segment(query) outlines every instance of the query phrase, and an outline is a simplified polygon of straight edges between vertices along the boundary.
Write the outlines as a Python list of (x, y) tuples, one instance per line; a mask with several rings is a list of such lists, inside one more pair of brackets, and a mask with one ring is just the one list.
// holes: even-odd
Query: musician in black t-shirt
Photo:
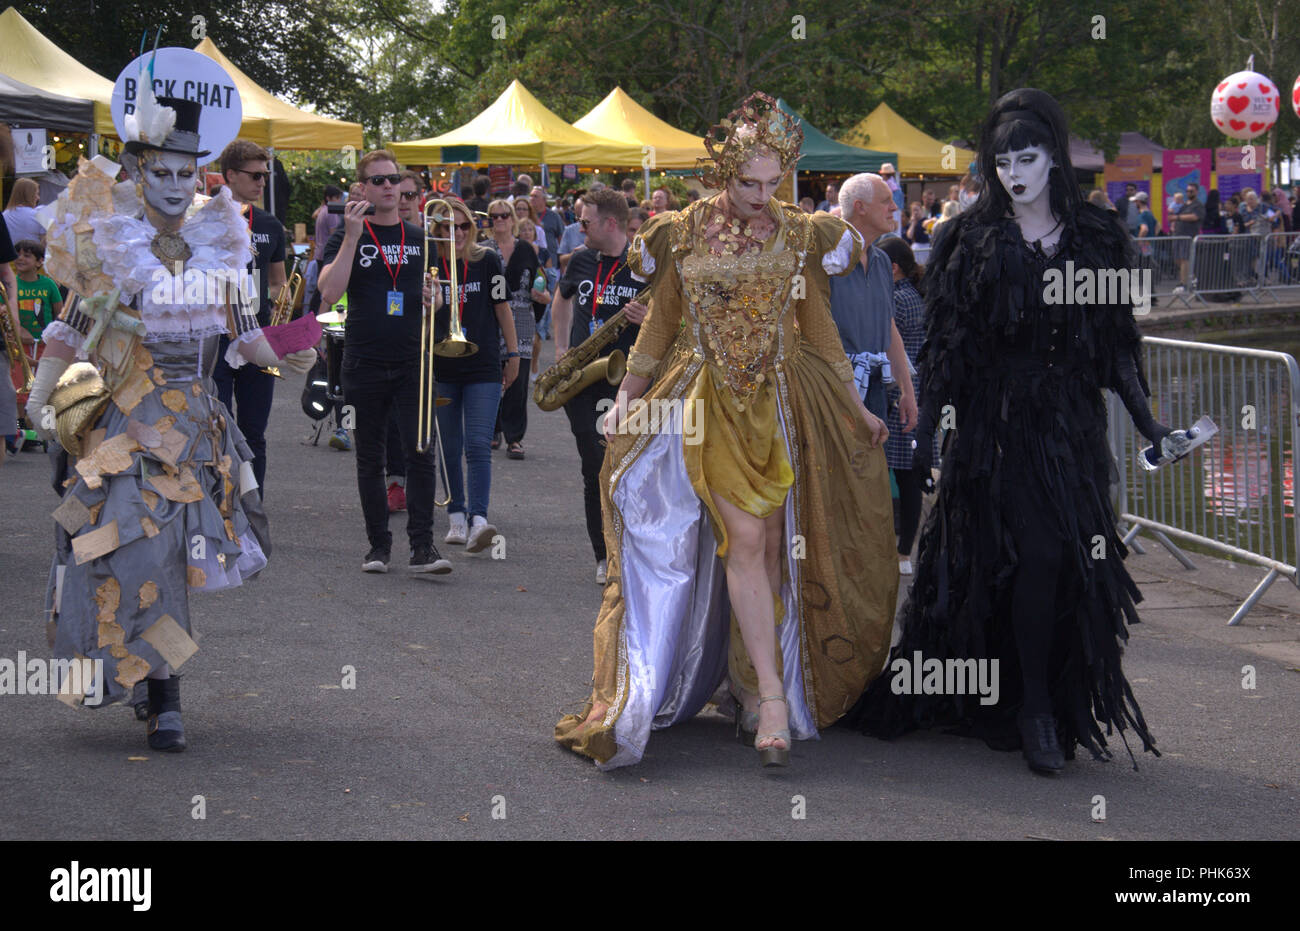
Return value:
[[(250, 235), (254, 256), (249, 268), (255, 273), (259, 289), (257, 319), (260, 326), (269, 325), (272, 306), (271, 293), (278, 296), (285, 283), (285, 233), (279, 219), (259, 207), (270, 171), (269, 152), (254, 143), (237, 138), (227, 146), (220, 159), (222, 175), (235, 200), (241, 204)], [(233, 415), (253, 454), (252, 464), (260, 495), (264, 495), (267, 459), (265, 434), (272, 406), (275, 377), (258, 366), (245, 364), (235, 371), (224, 360), (230, 338), (223, 335), (213, 376), (219, 398)]]
[[(434, 287), (423, 277), (424, 253), (423, 229), (401, 220), (398, 211), (399, 172), (395, 157), (384, 149), (365, 154), (357, 166), (365, 196), (347, 202), (343, 225), (336, 230), (325, 247), (318, 284), (324, 306), (332, 305), (347, 291), (348, 303), (342, 368), (345, 414), (353, 414), (358, 487), (370, 548), (363, 562), (363, 572), (387, 572), (392, 546), (384, 471), (386, 434), (389, 410), (396, 405), (402, 446), (406, 460), (407, 532), (412, 551), (411, 572), (450, 573), (452, 564), (441, 557), (433, 543), (432, 524), (435, 471), (432, 450), (421, 453), (416, 449), (420, 335), (423, 306), (434, 298)], [(364, 213), (372, 202), (376, 210), (371, 217)]]
[[(580, 345), (603, 323), (623, 308), (630, 323), (615, 342), (605, 347), (599, 356), (607, 355), (616, 348), (629, 353), (648, 308), (632, 299), (641, 288), (626, 264), (628, 241), (626, 233), (629, 211), (627, 200), (620, 191), (605, 189), (584, 195), (580, 222), (587, 248), (573, 252), (552, 304), (552, 319), (556, 340), (557, 359), (570, 348)], [(601, 401), (615, 399), (618, 387), (599, 381), (574, 397), (565, 407), (581, 459), (587, 529), (597, 563), (596, 582), (603, 585), (606, 580), (606, 551), (602, 528), (599, 479), (606, 444), (597, 429), (597, 418), (608, 405), (598, 408)]]
[[(503, 389), (514, 382), (520, 371), (518, 342), (508, 298), (508, 287), (500, 255), (475, 241), (475, 217), (463, 201), (447, 197), (454, 213), (458, 293), (453, 295), (450, 288), (451, 264), (445, 257), (438, 263), (442, 308), (435, 315), (435, 337), (438, 342), (448, 337), (452, 308), (458, 309), (465, 338), (478, 347), (474, 354), (453, 358), (439, 357), (436, 370), (439, 394), (451, 402), (437, 411), (451, 499), (448, 508), (450, 528), (445, 541), (450, 544), (465, 544), (468, 552), (478, 552), (492, 545), (499, 535), (487, 518), (491, 478), (491, 442)], [(447, 237), (447, 224), (438, 224), (438, 237)]]

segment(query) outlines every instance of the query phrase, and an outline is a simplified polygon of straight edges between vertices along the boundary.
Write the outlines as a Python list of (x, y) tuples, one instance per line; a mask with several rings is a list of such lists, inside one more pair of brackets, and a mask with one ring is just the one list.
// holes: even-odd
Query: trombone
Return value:
[[(433, 336), (433, 311), (432, 302), (422, 310), (419, 364), (416, 447), (419, 452), (427, 452), (432, 444), (436, 447), (436, 464), (441, 473), (445, 498), (435, 498), (434, 504), (439, 507), (447, 506), (451, 499), (446, 461), (440, 435), (434, 424), (434, 409), (451, 401), (438, 396), (434, 371), (434, 356), (459, 357), (476, 353), (478, 348), (464, 337), (458, 306), (453, 310), (449, 305), (450, 331), (446, 339), (435, 343)], [(450, 204), (444, 199), (430, 199), (424, 206), (424, 281), (429, 277), (430, 241), (448, 242), (451, 255), (449, 276), (451, 303), (455, 304), (459, 289), (458, 271), (455, 253), (455, 217)], [(447, 238), (431, 236), (434, 226), (445, 220), (449, 227)], [(434, 213), (440, 207), (446, 215)], [(435, 286), (440, 286), (435, 277)]]

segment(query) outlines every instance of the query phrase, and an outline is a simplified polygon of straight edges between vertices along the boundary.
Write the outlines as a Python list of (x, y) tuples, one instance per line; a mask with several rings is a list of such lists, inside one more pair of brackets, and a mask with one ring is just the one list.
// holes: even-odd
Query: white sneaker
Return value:
[(497, 529), (482, 516), (476, 515), (472, 519), (466, 549), (472, 553), (479, 552), (492, 545), (494, 538), (497, 534)]
[(603, 559), (598, 561), (596, 569), (596, 584), (604, 586), (607, 580), (607, 560)]
[(901, 575), (913, 575), (913, 570), (912, 565), (909, 558), (903, 558), (899, 560), (899, 571)]
[(450, 544), (462, 545), (466, 543), (468, 530), (466, 515), (464, 512), (449, 513), (450, 528), (444, 539), (445, 543)]

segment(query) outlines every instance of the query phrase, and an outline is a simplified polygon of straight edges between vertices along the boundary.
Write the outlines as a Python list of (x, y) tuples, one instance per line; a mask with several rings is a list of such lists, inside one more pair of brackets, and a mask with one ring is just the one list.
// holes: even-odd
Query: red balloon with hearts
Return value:
[(1297, 115), (1300, 116), (1300, 76), (1298, 76), (1293, 86), (1292, 97), (1292, 106)]
[[(1217, 129), (1232, 139), (1245, 140), (1253, 139), (1268, 131), (1277, 121), (1280, 110), (1280, 92), (1275, 83), (1265, 76), (1253, 71), (1245, 70), (1231, 75), (1221, 81), (1214, 89), (1211, 96), (1211, 117)], [(1293, 106), (1300, 108), (1295, 102), (1300, 99), (1300, 79), (1297, 80), (1297, 89), (1293, 94)]]

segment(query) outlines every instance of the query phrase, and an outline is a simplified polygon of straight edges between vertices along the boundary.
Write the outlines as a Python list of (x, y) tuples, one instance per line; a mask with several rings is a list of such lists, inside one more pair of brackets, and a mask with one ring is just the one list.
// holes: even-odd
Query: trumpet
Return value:
[(4, 289), (0, 287), (0, 336), (4, 341), (11, 369), (21, 371), (22, 386), (17, 393), (29, 393), (34, 379), (29, 358), (16, 331), (8, 309)]
[[(290, 322), (294, 308), (300, 305), (304, 280), (302, 274), (297, 271), (302, 258), (295, 255), (291, 273), (281, 289), (270, 318), (270, 326), (280, 326)], [(269, 367), (261, 370), (276, 377), (282, 377), (278, 367)]]

